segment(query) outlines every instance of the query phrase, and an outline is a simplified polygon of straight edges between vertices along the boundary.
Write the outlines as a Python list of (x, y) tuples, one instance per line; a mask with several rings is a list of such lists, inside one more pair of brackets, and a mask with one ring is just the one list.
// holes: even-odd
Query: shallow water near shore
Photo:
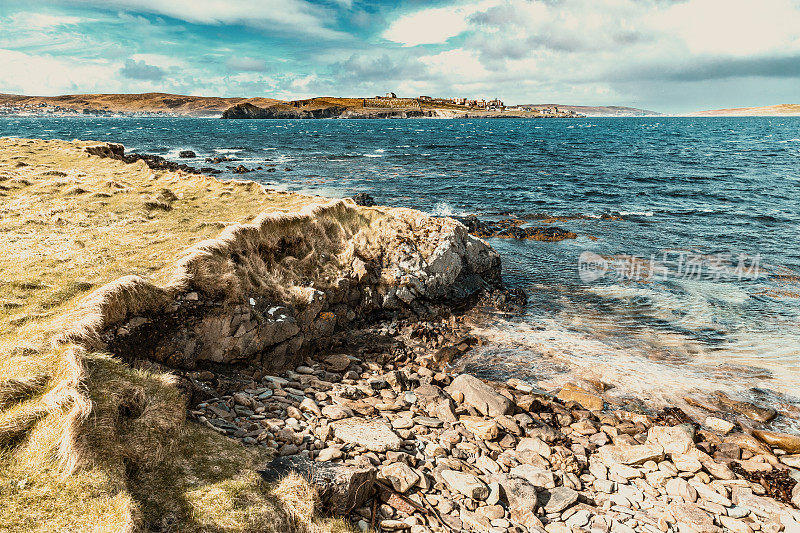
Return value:
[[(800, 118), (644, 118), (552, 120), (403, 120), (230, 121), (180, 118), (136, 119), (5, 117), (0, 120), (0, 136), (106, 140), (123, 143), (129, 151), (158, 154), (176, 160), (180, 150), (195, 150), (198, 158), (180, 160), (195, 167), (264, 166), (266, 170), (235, 176), (256, 180), (274, 188), (341, 198), (365, 191), (382, 204), (417, 208), (435, 215), (475, 214), (485, 219), (523, 218), (533, 225), (554, 225), (577, 233), (579, 238), (555, 243), (488, 239), (503, 254), (505, 281), (526, 290), (531, 303), (522, 317), (488, 317), (477, 326), (489, 341), (459, 364), (489, 378), (523, 377), (549, 389), (576, 376), (615, 384), (608, 394), (623, 403), (626, 395), (669, 402), (688, 394), (698, 398), (718, 389), (738, 398), (768, 402), (791, 413), (800, 398)], [(242, 160), (214, 165), (203, 161), (206, 157), (225, 155)], [(777, 421), (781, 427), (800, 432), (796, 416)]]

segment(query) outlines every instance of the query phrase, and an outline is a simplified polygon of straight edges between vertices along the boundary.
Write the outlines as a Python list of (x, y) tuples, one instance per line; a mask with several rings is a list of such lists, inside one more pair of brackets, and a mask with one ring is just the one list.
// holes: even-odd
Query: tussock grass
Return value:
[[(334, 274), (337, 258), (329, 258), (315, 271), (311, 264), (368, 222), (350, 209), (313, 197), (271, 192), (249, 182), (222, 182), (209, 177), (152, 171), (142, 163), (130, 165), (85, 154), (83, 149), (93, 143), (12, 139), (0, 139), (0, 228), (5, 244), (0, 260), (0, 446), (0, 531), (140, 531), (223, 532), (346, 531), (344, 522), (317, 517), (314, 491), (300, 478), (288, 478), (276, 485), (266, 485), (255, 470), (269, 459), (263, 449), (251, 449), (186, 420), (186, 410), (172, 375), (134, 369), (102, 350), (98, 332), (134, 313), (157, 308), (194, 284), (207, 291), (222, 290), (235, 295), (238, 271), (224, 261), (232, 249), (261, 256), (264, 264), (247, 265), (249, 284), (286, 283), (292, 268), (316, 277)], [(279, 257), (280, 242), (268, 240), (274, 231), (299, 234), (311, 219), (319, 220), (307, 230), (316, 236), (300, 260)], [(169, 209), (149, 207), (152, 201), (163, 202)], [(211, 238), (231, 224), (219, 239)], [(215, 278), (215, 273), (228, 274), (225, 280)]]

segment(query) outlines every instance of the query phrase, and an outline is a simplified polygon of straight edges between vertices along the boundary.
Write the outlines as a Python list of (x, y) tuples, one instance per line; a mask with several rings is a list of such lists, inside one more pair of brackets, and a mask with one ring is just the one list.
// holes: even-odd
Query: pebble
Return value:
[[(291, 372), (265, 378), (238, 391), (196, 405), (191, 412), (200, 422), (249, 446), (271, 447), (281, 456), (302, 455), (336, 467), (350, 468), (356, 465), (371, 469), (382, 483), (421, 504), (425, 498), (451, 529), (511, 533), (526, 531), (614, 533), (620, 532), (675, 533), (684, 526), (703, 533), (725, 529), (737, 533), (796, 533), (793, 516), (780, 523), (781, 513), (798, 512), (766, 496), (762, 485), (739, 478), (728, 465), (733, 460), (751, 472), (769, 472), (778, 467), (800, 468), (800, 454), (772, 452), (765, 439), (791, 449), (795, 441), (780, 434), (762, 433), (762, 440), (734, 431), (734, 424), (718, 417), (706, 416), (696, 445), (693, 425), (654, 425), (655, 417), (638, 413), (635, 408), (601, 411), (606, 406), (602, 398), (584, 389), (565, 387), (566, 407), (525, 382), (513, 381), (496, 387), (472, 377), (452, 376), (412, 364), (401, 366), (343, 354), (306, 362)], [(382, 531), (441, 532), (440, 522), (388, 493), (379, 501), (377, 522)], [(351, 514), (352, 523), (362, 532), (370, 528), (371, 500)]]

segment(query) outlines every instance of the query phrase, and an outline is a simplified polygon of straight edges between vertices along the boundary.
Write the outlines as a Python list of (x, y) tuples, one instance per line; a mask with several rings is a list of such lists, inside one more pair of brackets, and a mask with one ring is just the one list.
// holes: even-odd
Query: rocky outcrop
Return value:
[(222, 119), (306, 119), (335, 118), (341, 116), (347, 109), (341, 106), (330, 106), (320, 107), (313, 109), (303, 109), (285, 105), (276, 105), (268, 107), (259, 107), (250, 103), (242, 103), (231, 107), (223, 112)]
[[(202, 170), (191, 166), (170, 161), (158, 155), (146, 154), (125, 154), (125, 149), (123, 145), (112, 143), (107, 143), (98, 145), (86, 147), (85, 151), (91, 155), (119, 160), (130, 164), (138, 161), (142, 161), (150, 168), (154, 170), (181, 171), (192, 174), (202, 174)], [(180, 157), (194, 157), (194, 155), (180, 155)], [(181, 152), (181, 154), (195, 153), (190, 151)]]
[(385, 317), (428, 316), (502, 286), (499, 255), (484, 242), (469, 235), (463, 225), (449, 218), (432, 218), (411, 209), (362, 209), (347, 201), (334, 201), (291, 214), (264, 214), (249, 224), (229, 227), (217, 238), (197, 244), (180, 262), (170, 284), (164, 288), (154, 287), (138, 277), (126, 277), (90, 295), (76, 314), (103, 318), (98, 325), (95, 317), (87, 327), (79, 320), (74, 329), (64, 333), (128, 359), (144, 359), (179, 368), (194, 368), (199, 364), (257, 363), (272, 371), (288, 367), (304, 354), (327, 348), (332, 334), (356, 321), (364, 322)]

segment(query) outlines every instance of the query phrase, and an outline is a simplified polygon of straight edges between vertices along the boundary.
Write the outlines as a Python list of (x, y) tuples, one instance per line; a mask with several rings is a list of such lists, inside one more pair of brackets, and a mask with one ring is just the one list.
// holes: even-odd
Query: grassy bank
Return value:
[(247, 448), (206, 428), (187, 422), (184, 404), (172, 375), (132, 368), (108, 354), (80, 344), (56, 341), (58, 335), (86, 317), (76, 316), (79, 302), (89, 293), (125, 275), (138, 275), (156, 286), (165, 286), (184, 250), (235, 223), (246, 223), (262, 212), (292, 212), (325, 199), (271, 191), (251, 182), (223, 182), (210, 177), (151, 170), (142, 162), (131, 164), (87, 154), (85, 148), (99, 143), (9, 139), (0, 139), (0, 232), (4, 238), (0, 260), (0, 404), (0, 531), (131, 531), (147, 529), (169, 531), (323, 531), (343, 529), (342, 523), (314, 516), (314, 494), (306, 483), (294, 477), (275, 485), (265, 485), (254, 470), (267, 459), (265, 452)]

